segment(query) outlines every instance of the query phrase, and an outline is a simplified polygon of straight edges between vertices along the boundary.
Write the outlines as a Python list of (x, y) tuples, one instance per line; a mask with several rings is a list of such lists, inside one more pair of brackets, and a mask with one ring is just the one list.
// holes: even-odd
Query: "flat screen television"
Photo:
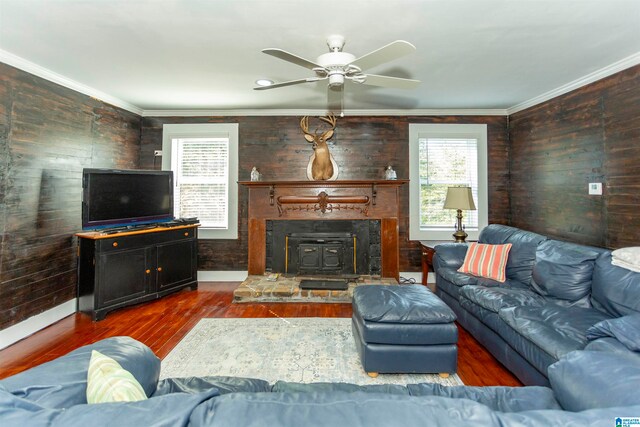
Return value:
[(98, 169), (83, 169), (82, 230), (122, 227), (170, 221), (174, 219), (173, 210), (173, 171)]

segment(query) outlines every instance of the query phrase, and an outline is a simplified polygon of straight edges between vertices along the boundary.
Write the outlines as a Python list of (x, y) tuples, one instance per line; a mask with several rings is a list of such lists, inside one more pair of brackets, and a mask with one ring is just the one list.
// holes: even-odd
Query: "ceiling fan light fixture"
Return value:
[(329, 86), (332, 87), (342, 86), (344, 83), (344, 79), (345, 77), (343, 73), (338, 71), (334, 71), (336, 72), (330, 72), (329, 75)]
[(255, 81), (255, 84), (262, 87), (266, 87), (270, 86), (274, 84), (274, 81), (267, 79), (259, 79)]

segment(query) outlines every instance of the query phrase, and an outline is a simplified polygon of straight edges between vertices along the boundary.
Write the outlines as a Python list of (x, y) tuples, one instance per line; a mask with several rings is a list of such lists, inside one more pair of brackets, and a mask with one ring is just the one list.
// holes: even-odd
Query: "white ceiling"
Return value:
[(262, 48), (277, 47), (313, 61), (328, 50), (325, 38), (332, 33), (346, 36), (345, 50), (358, 57), (400, 38), (415, 44), (417, 52), (367, 71), (422, 80), (418, 89), (408, 91), (350, 84), (345, 90), (345, 111), (409, 111), (456, 109), (491, 109), (509, 111), (589, 80), (640, 63), (640, 0), (263, 0), (0, 0), (0, 60), (58, 81), (144, 115), (177, 110), (326, 110), (326, 81), (263, 91), (253, 91), (255, 79), (264, 78), (280, 81), (311, 77), (312, 71), (261, 53)]

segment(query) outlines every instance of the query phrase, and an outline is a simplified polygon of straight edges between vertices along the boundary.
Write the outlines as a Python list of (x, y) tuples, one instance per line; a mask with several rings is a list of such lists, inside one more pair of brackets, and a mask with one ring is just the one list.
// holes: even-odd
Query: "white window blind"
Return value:
[(463, 223), (471, 241), (477, 239), (480, 231), (488, 224), (487, 129), (486, 124), (477, 124), (411, 123), (409, 127), (409, 203), (410, 207), (409, 228), (409, 236), (410, 240), (431, 241), (450, 241), (455, 227), (457, 211), (443, 208), (448, 187), (453, 186), (467, 186), (471, 187), (477, 211), (463, 211)]
[(186, 124), (163, 124), (162, 169), (174, 171), (174, 216), (179, 217), (197, 217), (201, 224), (198, 233), (199, 239), (238, 239), (238, 142), (239, 126), (235, 123), (188, 123)]
[(176, 168), (175, 211), (179, 217), (198, 217), (203, 227), (210, 228), (226, 229), (228, 225), (228, 202), (229, 190), (228, 186), (229, 164), (229, 138), (179, 138), (173, 141), (176, 152)]
[[(448, 186), (471, 186), (475, 204), (478, 205), (478, 139), (463, 138), (419, 138), (418, 142), (419, 146), (420, 208), (420, 229), (450, 229), (455, 226), (457, 211), (443, 208), (446, 197)], [(478, 216), (477, 211), (465, 211), (463, 215), (463, 223), (467, 229), (473, 230), (478, 228)]]

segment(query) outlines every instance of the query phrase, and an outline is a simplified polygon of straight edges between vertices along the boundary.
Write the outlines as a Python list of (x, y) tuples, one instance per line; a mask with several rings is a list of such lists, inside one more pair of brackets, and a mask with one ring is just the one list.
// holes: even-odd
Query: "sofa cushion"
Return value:
[(522, 230), (512, 227), (496, 224), (491, 224), (484, 228), (479, 237), (479, 243), (498, 244), (512, 243), (512, 246), (506, 268), (506, 277), (529, 285), (531, 280), (532, 268), (534, 264), (537, 246), (547, 237), (531, 232)]
[[(583, 350), (596, 351), (600, 351), (615, 352), (624, 353), (628, 354), (630, 350), (623, 344), (615, 338), (611, 337), (603, 337), (588, 342), (588, 343)], [(640, 359), (640, 352), (636, 352), (636, 353)]]
[(468, 286), (463, 286), (460, 291), (463, 296), (482, 307), (497, 314), (502, 308), (530, 305), (541, 306), (544, 302), (544, 298), (533, 291), (523, 287), (510, 288), (500, 287)]
[(188, 393), (193, 394), (214, 388), (221, 394), (226, 394), (236, 392), (267, 392), (271, 390), (271, 386), (266, 380), (239, 377), (219, 376), (205, 376), (202, 377), (167, 378), (159, 381), (157, 388), (153, 395), (154, 397), (172, 393)]
[(593, 306), (608, 313), (612, 317), (619, 317), (640, 312), (640, 274), (611, 264), (611, 253), (605, 253), (596, 260), (594, 269), (591, 298)]
[(505, 271), (509, 253), (512, 246), (511, 244), (497, 245), (482, 244), (474, 242), (470, 244), (465, 256), (463, 264), (458, 270), (459, 272), (466, 273), (495, 280), (502, 283), (506, 281)]
[(124, 369), (113, 359), (100, 353), (94, 349), (92, 352), (87, 375), (87, 403), (130, 402), (148, 399), (139, 382), (135, 379), (131, 373)]
[(537, 386), (525, 387), (508, 387), (496, 386), (482, 387), (460, 386), (445, 386), (433, 383), (407, 384), (407, 388), (412, 396), (440, 396), (461, 399), (469, 399), (483, 404), (494, 410), (504, 412), (516, 412), (543, 409), (561, 409), (550, 388)]
[[(438, 271), (438, 276), (450, 283), (454, 286), (461, 287), (469, 285), (478, 285), (488, 287), (495, 287), (518, 288), (523, 287), (522, 282), (512, 280), (507, 278), (505, 282), (502, 283), (488, 278), (474, 276), (451, 269), (447, 268), (443, 268)], [(449, 292), (452, 295), (457, 297), (457, 291), (453, 293)], [(438, 278), (436, 280), (438, 283)]]
[[(495, 332), (506, 328), (511, 330), (509, 326), (500, 318), (498, 314), (481, 306), (461, 295), (459, 301), (460, 306), (470, 314), (481, 322), (485, 326)], [(478, 330), (470, 331), (474, 336), (474, 338), (482, 340), (477, 336), (481, 328)], [(468, 325), (470, 328), (476, 325)], [(465, 326), (461, 321), (461, 326)]]
[(112, 337), (97, 342), (93, 344), (81, 347), (61, 357), (0, 381), (0, 385), (4, 386), (9, 392), (51, 408), (67, 408), (78, 404), (87, 403), (86, 398), (87, 373), (92, 349), (96, 350), (114, 359), (125, 369), (130, 372), (142, 386), (147, 396), (151, 395), (156, 388), (160, 371), (160, 361), (147, 346), (129, 337)]
[(390, 394), (409, 395), (409, 390), (405, 386), (393, 384), (382, 384), (360, 385), (345, 383), (330, 383), (326, 382), (310, 383), (302, 383), (282, 381), (277, 381), (273, 386), (271, 392), (288, 393), (300, 393), (323, 392), (329, 393), (340, 392), (354, 392), (381, 393)]
[(586, 329), (600, 321), (604, 320), (609, 317), (594, 308), (566, 307), (550, 304), (540, 307), (536, 306), (525, 306), (506, 308), (499, 311), (499, 316), (514, 330), (537, 347), (557, 360), (562, 356), (572, 351), (584, 348), (587, 343)]
[(631, 352), (624, 354), (616, 352), (590, 351), (575, 351), (568, 354), (559, 361), (549, 367), (548, 372), (551, 384), (557, 399), (565, 410), (572, 411), (582, 411), (588, 409), (640, 405), (640, 393), (638, 393), (638, 384), (640, 384), (640, 359)]
[(474, 285), (478, 284), (479, 278), (468, 274), (459, 272), (459, 271), (447, 268), (445, 269), (443, 268), (438, 271), (438, 275), (448, 281), (452, 284), (459, 287), (469, 285)]
[(632, 351), (640, 351), (640, 313), (632, 315), (624, 316), (619, 318), (609, 319), (600, 322), (589, 328), (586, 332), (587, 338), (591, 340), (603, 337), (614, 337)]
[(433, 426), (500, 426), (495, 413), (485, 405), (466, 399), (454, 399), (436, 396), (419, 397), (391, 394), (356, 392), (337, 392), (326, 393), (322, 392), (298, 393), (237, 393), (224, 395), (208, 401), (196, 408), (190, 419), (190, 426), (224, 426), (228, 427), (265, 426), (332, 426), (400, 426), (407, 427), (428, 425)]
[(573, 302), (582, 301), (582, 306), (591, 306), (586, 298), (590, 293), (593, 271), (596, 259), (601, 253), (589, 247), (555, 240), (548, 240), (543, 242), (538, 246), (536, 254), (536, 261), (533, 267), (532, 280), (532, 286), (539, 294)]

